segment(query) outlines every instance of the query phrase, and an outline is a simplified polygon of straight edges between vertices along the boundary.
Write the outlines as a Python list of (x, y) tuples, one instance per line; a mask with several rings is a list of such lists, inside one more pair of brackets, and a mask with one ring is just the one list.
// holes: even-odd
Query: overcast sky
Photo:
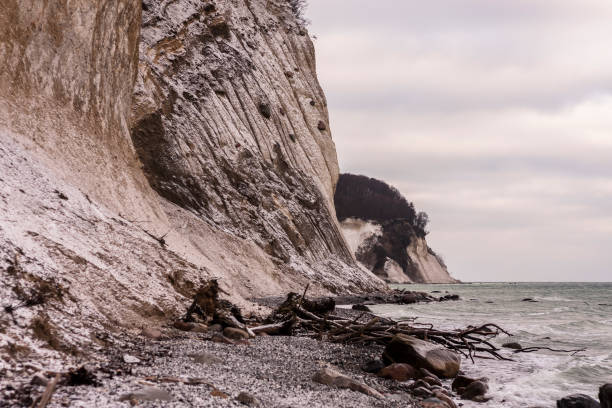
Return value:
[(328, 98), (331, 125), (342, 171), (371, 176), (392, 184), (431, 217), (429, 245), (444, 256), (453, 276), (468, 281), (612, 281), (612, 1), (608, 0), (337, 0), (310, 0), (308, 15), (315, 40), (319, 78)]

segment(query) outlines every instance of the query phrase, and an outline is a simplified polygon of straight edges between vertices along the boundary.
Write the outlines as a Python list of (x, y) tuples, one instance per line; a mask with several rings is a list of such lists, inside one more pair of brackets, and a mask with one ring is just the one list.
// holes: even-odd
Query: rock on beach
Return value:
[(441, 377), (451, 378), (456, 376), (460, 368), (461, 360), (458, 354), (435, 344), (421, 340), (411, 336), (397, 334), (387, 346), (383, 354), (383, 360), (392, 363), (407, 363), (419, 368), (424, 368)]

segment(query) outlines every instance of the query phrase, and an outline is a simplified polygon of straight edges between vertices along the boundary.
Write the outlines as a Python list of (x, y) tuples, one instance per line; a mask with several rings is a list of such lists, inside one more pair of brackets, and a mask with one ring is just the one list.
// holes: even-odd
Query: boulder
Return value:
[(574, 394), (563, 398), (557, 401), (557, 408), (600, 408), (601, 406), (597, 401), (590, 397), (584, 394)]
[(419, 405), (420, 408), (451, 408), (447, 403), (443, 401), (438, 398), (432, 397), (433, 398), (428, 398), (420, 402)]
[(407, 381), (413, 379), (417, 377), (417, 370), (412, 366), (408, 364), (404, 363), (395, 363), (381, 369), (378, 373), (379, 378), (380, 377), (392, 379), (398, 381)]
[(385, 363), (381, 360), (370, 360), (361, 366), (361, 369), (366, 372), (371, 373), (377, 373), (384, 368), (385, 368)]
[(600, 403), (602, 408), (612, 408), (612, 384), (606, 384), (599, 388), (599, 397)]
[(486, 382), (480, 381), (474, 381), (467, 386), (460, 395), (462, 399), (475, 400), (474, 398), (484, 396), (488, 392), (489, 388)]
[(378, 398), (383, 399), (384, 397), (376, 390), (362, 383), (343, 375), (336, 371), (330, 368), (324, 368), (313, 375), (312, 380), (318, 383), (336, 387), (339, 388), (345, 388)]
[(432, 372), (438, 376), (448, 378), (455, 377), (460, 369), (461, 360), (458, 354), (435, 344), (421, 340), (411, 336), (397, 334), (386, 347), (383, 356), (383, 360), (393, 363), (407, 363), (418, 368), (424, 368)]

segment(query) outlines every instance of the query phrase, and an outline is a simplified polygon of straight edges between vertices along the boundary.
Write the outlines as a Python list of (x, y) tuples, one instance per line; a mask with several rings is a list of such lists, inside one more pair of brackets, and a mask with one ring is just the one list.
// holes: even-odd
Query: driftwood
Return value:
[(527, 353), (542, 350), (546, 350), (554, 352), (571, 353), (572, 356), (580, 352), (582, 352), (586, 351), (586, 348), (570, 350), (555, 349), (548, 347), (527, 347), (525, 348), (517, 349), (512, 352), (515, 353), (519, 353), (523, 352)]
[(43, 408), (47, 406), (50, 401), (58, 383), (61, 377), (61, 374), (56, 374), (55, 377), (48, 382), (44, 392), (43, 393), (39, 402), (36, 406), (38, 408)]
[[(472, 360), (479, 358), (513, 361), (510, 357), (501, 354), (501, 350), (490, 341), (501, 334), (513, 336), (495, 323), (489, 323), (479, 326), (470, 326), (461, 330), (444, 330), (436, 329), (431, 323), (417, 323), (415, 319), (408, 319), (401, 321), (378, 317), (366, 312), (353, 319), (334, 315), (331, 311), (326, 313), (320, 313), (305, 299), (306, 291), (301, 296), (294, 293), (289, 294), (287, 298), (271, 315), (267, 320), (265, 325), (251, 328), (254, 333), (279, 334), (290, 334), (298, 331), (302, 335), (338, 343), (354, 344), (363, 343), (375, 343), (383, 345), (387, 345), (395, 335), (402, 334), (439, 344), (451, 350), (455, 351)], [(575, 353), (585, 350), (558, 350), (545, 347), (529, 347), (513, 352), (530, 352), (543, 349), (559, 352)], [(364, 316), (369, 316), (369, 320), (363, 320)], [(310, 305), (313, 309), (308, 311)]]

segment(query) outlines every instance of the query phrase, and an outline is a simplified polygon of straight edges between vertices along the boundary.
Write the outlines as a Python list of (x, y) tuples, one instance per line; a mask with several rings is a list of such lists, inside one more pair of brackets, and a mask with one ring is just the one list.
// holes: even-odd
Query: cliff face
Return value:
[[(182, 312), (202, 280), (216, 276), (235, 302), (245, 305), (244, 298), (301, 290), (309, 282), (313, 293), (367, 291), (383, 287), (383, 282), (357, 265), (341, 234), (333, 210), (332, 195), (338, 174), (334, 146), (328, 129), (325, 100), (316, 79), (312, 45), (284, 1), (206, 2), (191, 0), (155, 1), (124, 0), (88, 1), (23, 0), (7, 2), (0, 10), (0, 269), (0, 298), (16, 309), (0, 320), (0, 349), (18, 343), (33, 351), (44, 345), (66, 352), (73, 344), (91, 341), (98, 329), (137, 328), (153, 320), (166, 321)], [(55, 334), (53, 343), (33, 328), (41, 322)]]
[(364, 266), (389, 283), (453, 283), (458, 281), (451, 277), (444, 263), (427, 244), (426, 239), (417, 235), (406, 221), (396, 220), (379, 223), (375, 221), (367, 221), (356, 218), (349, 218), (341, 222), (341, 227), (356, 257)]
[(297, 24), (287, 1), (206, 2), (190, 0), (172, 1), (145, 1), (138, 79), (132, 112), (132, 136), (146, 174), (153, 188), (163, 197), (211, 224), (253, 241), (275, 260), (282, 263), (291, 261), (322, 262), (332, 256), (348, 264), (354, 263), (335, 222), (331, 200), (338, 175), (338, 167), (334, 145), (327, 124), (326, 100), (316, 78), (313, 47), (305, 31)]

